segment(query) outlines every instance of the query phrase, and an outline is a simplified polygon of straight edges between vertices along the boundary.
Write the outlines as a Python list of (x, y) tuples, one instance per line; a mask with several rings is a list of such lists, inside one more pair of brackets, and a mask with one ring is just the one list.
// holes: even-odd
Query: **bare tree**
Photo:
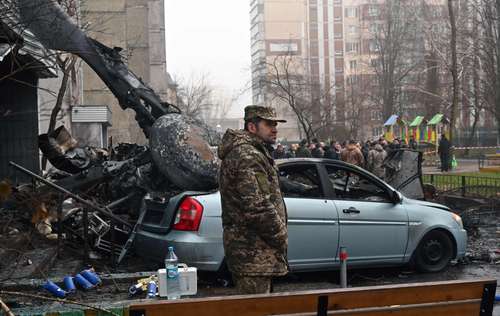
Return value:
[(456, 126), (458, 105), (459, 89), (458, 67), (457, 52), (457, 28), (456, 24), (454, 8), (452, 0), (448, 0), (447, 4), (448, 6), (449, 21), (451, 30), (450, 42), (451, 54), (451, 66), (450, 70), (453, 84), (452, 83), (453, 94), (451, 107), (450, 128), (449, 134), (450, 142), (453, 142), (454, 130)]
[(422, 40), (419, 34), (419, 30), (415, 13), (416, 6), (412, 1), (398, 0), (386, 1), (375, 7), (379, 12), (380, 20), (372, 20), (373, 25), (377, 25), (376, 29), (368, 43), (368, 49), (371, 56), (371, 66), (374, 71), (378, 84), (378, 90), (373, 95), (373, 101), (379, 103), (382, 109), (383, 115), (383, 119), (387, 119), (388, 117), (396, 112), (396, 103), (407, 80), (411, 72), (416, 70), (421, 64), (418, 57), (421, 50), (421, 46)]
[(307, 66), (301, 58), (293, 55), (292, 53), (283, 54), (275, 56), (272, 61), (265, 61), (260, 64), (259, 67), (266, 70), (266, 75), (260, 78), (260, 83), (263, 87), (269, 101), (276, 102), (278, 106), (285, 106), (296, 117), (300, 129), (309, 141), (323, 133), (323, 135), (328, 134), (331, 126), (332, 121), (334, 121), (333, 104), (335, 104), (335, 94), (333, 86), (326, 87), (322, 87), (320, 83), (313, 80), (309, 73)]
[(364, 135), (362, 127), (363, 122), (368, 113), (377, 112), (376, 106), (374, 107), (371, 101), (371, 86), (369, 80), (363, 76), (357, 74), (353, 74), (347, 78), (345, 93), (345, 118), (347, 129), (349, 139), (355, 139), (366, 138), (367, 135)]
[(187, 80), (180, 78), (174, 78), (177, 84), (177, 105), (182, 111), (186, 115), (190, 117), (201, 119), (204, 114), (212, 108), (213, 96), (213, 87), (209, 84), (208, 75), (206, 74), (202, 74), (198, 76), (193, 75)]
[[(496, 122), (498, 135), (500, 135), (500, 35), (498, 30), (500, 29), (500, 1), (496, 0), (470, 0), (472, 23), (472, 30), (469, 36), (470, 40), (472, 67), (472, 90), (471, 95), (473, 98), (474, 109), (470, 111), (474, 118), (472, 129), (474, 133), (478, 122), (480, 114), (486, 111), (492, 114)], [(472, 132), (469, 142), (469, 144), (474, 136)]]

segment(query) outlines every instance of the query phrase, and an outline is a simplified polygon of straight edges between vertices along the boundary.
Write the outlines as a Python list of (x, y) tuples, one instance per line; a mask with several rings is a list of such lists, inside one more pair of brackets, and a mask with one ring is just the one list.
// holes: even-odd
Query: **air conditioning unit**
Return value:
[(76, 106), (72, 108), (72, 115), (71, 119), (72, 123), (72, 134), (75, 139), (77, 139), (80, 146), (91, 146), (104, 148), (108, 146), (108, 127), (111, 126), (112, 118), (112, 114), (107, 105), (97, 105), (87, 106), (81, 105), (83, 106)]

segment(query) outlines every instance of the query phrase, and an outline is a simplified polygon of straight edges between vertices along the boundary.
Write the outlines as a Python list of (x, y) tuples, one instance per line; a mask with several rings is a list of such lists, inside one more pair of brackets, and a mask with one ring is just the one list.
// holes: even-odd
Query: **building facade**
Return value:
[(270, 82), (268, 76), (274, 65), (283, 68), (283, 60), (287, 60), (293, 69), (275, 69), (279, 71), (286, 71), (290, 77), (301, 77), (301, 84), (296, 84), (295, 87), (307, 85), (310, 91), (304, 101), (313, 104), (310, 117), (313, 126), (323, 124), (327, 120), (326, 130), (330, 130), (344, 120), (344, 110), (343, 106), (344, 64), (343, 56), (344, 44), (342, 2), (337, 0), (252, 0), (250, 3), (251, 31), (252, 77), (253, 103), (258, 104), (266, 104), (276, 106), (281, 116), (287, 117), (288, 122), (280, 130), (280, 137), (289, 140), (297, 140), (304, 137), (294, 112), (283, 98), (278, 97), (272, 90), (276, 88), (275, 82)]
[[(127, 59), (129, 68), (147, 84), (152, 87), (162, 100), (175, 101), (175, 94), (172, 90), (172, 81), (167, 73), (166, 58), (164, 0), (86, 0), (81, 2), (82, 23), (88, 30), (90, 36), (110, 47), (121, 47)], [(122, 110), (114, 96), (89, 66), (83, 64), (82, 81), (82, 104), (93, 106), (106, 106), (111, 109), (112, 115), (111, 125), (108, 129), (108, 135), (113, 138), (113, 143), (128, 142), (144, 144), (146, 140), (134, 117), (135, 113), (131, 110)]]

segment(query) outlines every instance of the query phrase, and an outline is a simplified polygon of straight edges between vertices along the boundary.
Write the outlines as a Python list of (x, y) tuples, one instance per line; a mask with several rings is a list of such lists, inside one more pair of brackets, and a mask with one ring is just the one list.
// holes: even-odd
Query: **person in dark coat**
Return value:
[(363, 145), (361, 149), (365, 163), (368, 161), (368, 155), (371, 148), (370, 147), (370, 142), (368, 141), (366, 141)]
[(335, 142), (332, 141), (329, 146), (326, 146), (325, 149), (324, 158), (336, 160), (338, 160), (340, 159), (340, 155), (336, 150), (335, 146)]
[(417, 150), (417, 147), (418, 145), (413, 136), (410, 139), (409, 144), (409, 148), (415, 150)]
[(299, 158), (309, 158), (311, 157), (311, 153), (307, 147), (307, 142), (305, 139), (301, 141), (299, 147), (296, 152), (296, 157)]
[(316, 143), (315, 141), (314, 146), (311, 151), (311, 154), (313, 158), (323, 158), (324, 154), (322, 147), (321, 149), (321, 145), (316, 139)]
[(276, 149), (274, 150), (272, 156), (273, 154), (273, 159), (283, 159), (287, 158), (287, 157), (284, 146), (282, 144), (278, 144)]
[(449, 171), (450, 169), (450, 154), (451, 144), (444, 134), (441, 134), (441, 139), (438, 146), (438, 153), (440, 157), (441, 165), (441, 170), (442, 172)]

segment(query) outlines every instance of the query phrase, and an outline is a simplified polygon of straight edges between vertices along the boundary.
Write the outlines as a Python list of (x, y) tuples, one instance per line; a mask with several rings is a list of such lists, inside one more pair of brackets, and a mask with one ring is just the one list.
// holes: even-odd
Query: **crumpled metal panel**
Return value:
[(210, 128), (201, 122), (178, 114), (168, 114), (158, 118), (151, 129), (150, 142), (150, 147), (153, 160), (158, 168), (173, 184), (182, 189), (199, 190), (211, 190), (217, 187), (217, 176), (220, 163), (217, 155), (215, 146), (221, 141), (221, 135)]
[(408, 198), (419, 199), (423, 199), (424, 197), (422, 177), (422, 152), (405, 149), (401, 149), (390, 153), (384, 162), (384, 165), (386, 169), (386, 176), (384, 180)]

